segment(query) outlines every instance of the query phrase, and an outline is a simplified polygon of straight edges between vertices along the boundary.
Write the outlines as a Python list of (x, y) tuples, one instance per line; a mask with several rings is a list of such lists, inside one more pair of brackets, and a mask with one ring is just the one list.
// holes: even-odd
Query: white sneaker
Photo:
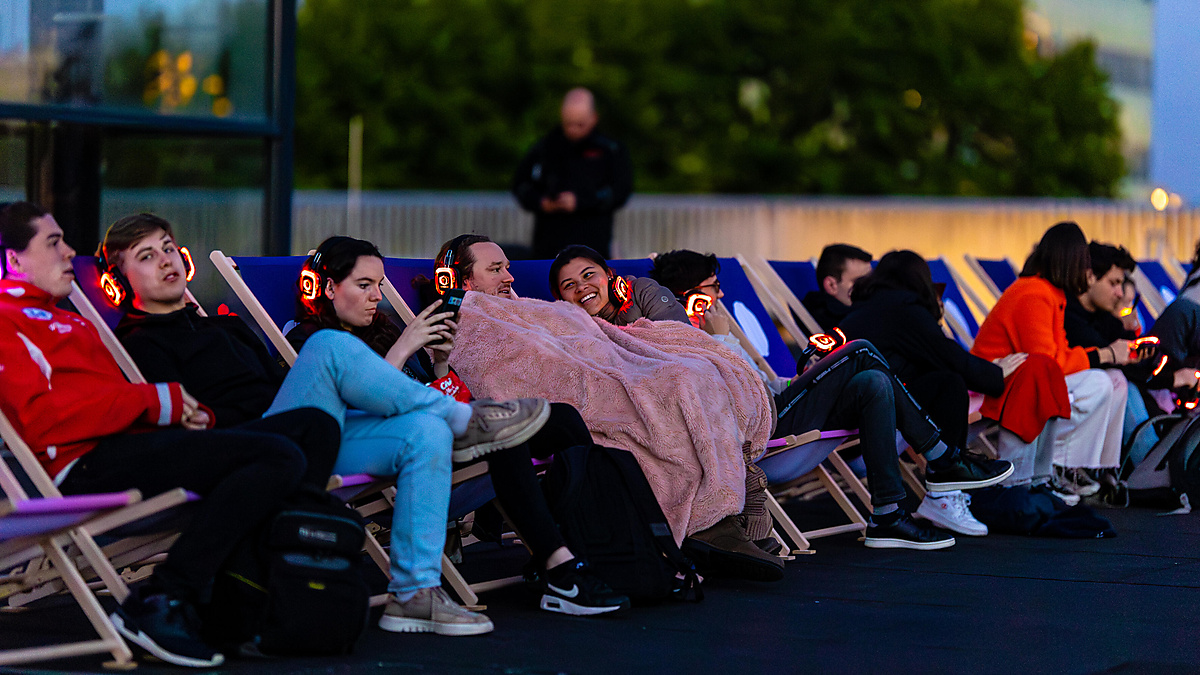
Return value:
[(968, 507), (971, 500), (970, 496), (960, 491), (953, 491), (937, 497), (927, 494), (917, 510), (915, 515), (925, 518), (939, 526), (964, 535), (973, 536), (984, 536), (988, 534), (988, 527), (975, 518)]

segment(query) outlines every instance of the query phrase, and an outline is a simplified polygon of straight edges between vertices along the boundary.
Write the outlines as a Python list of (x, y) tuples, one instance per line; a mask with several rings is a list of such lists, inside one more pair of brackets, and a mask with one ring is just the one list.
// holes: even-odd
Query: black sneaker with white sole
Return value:
[(162, 593), (143, 596), (135, 592), (110, 617), (115, 627), (125, 639), (161, 660), (179, 666), (201, 668), (218, 666), (224, 663), (224, 656), (206, 644), (200, 636), (199, 621), (194, 609), (185, 602)]
[(977, 454), (960, 451), (949, 457), (944, 457), (928, 462), (926, 470), (926, 486), (928, 490), (938, 492), (979, 489), (998, 484), (1011, 475), (1013, 471), (1013, 464), (1005, 460), (992, 460)]
[(922, 550), (932, 550), (952, 547), (955, 543), (954, 537), (946, 531), (925, 522), (914, 520), (908, 513), (900, 512), (898, 516), (891, 514), (883, 516), (872, 516), (865, 533), (865, 546), (872, 548), (900, 548)]
[(628, 609), (631, 605), (629, 598), (614, 591), (590, 570), (584, 561), (576, 558), (547, 570), (544, 574), (543, 593), (540, 604), (541, 608), (550, 611), (580, 616), (585, 616), (610, 613)]

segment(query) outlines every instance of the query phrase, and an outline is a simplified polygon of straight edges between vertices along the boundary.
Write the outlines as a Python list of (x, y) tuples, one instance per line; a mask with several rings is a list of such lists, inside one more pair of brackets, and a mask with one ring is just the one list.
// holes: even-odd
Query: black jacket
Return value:
[(1064, 325), (1069, 346), (1091, 347), (1102, 348), (1119, 339), (1133, 339), (1137, 337), (1132, 331), (1127, 331), (1121, 321), (1108, 312), (1098, 311), (1088, 312), (1075, 297), (1067, 297)]
[(920, 303), (916, 294), (906, 290), (883, 288), (864, 301), (854, 303), (848, 316), (838, 324), (849, 339), (865, 339), (874, 344), (888, 361), (892, 371), (904, 382), (935, 371), (951, 371), (959, 374), (970, 390), (996, 397), (1004, 392), (1003, 370), (995, 364), (971, 354), (955, 341), (945, 335), (931, 312)]
[(268, 352), (263, 342), (240, 318), (229, 316), (200, 317), (195, 307), (190, 306), (182, 310), (162, 315), (131, 311), (118, 324), (115, 332), (149, 382), (180, 382), (189, 393), (214, 412), (216, 427), (226, 428), (259, 418), (269, 408), (285, 376), (285, 371)]
[(810, 291), (801, 302), (824, 331), (831, 331), (834, 327), (839, 327), (842, 321), (851, 312), (851, 307), (844, 304), (834, 297), (821, 290)]
[[(632, 169), (628, 153), (622, 144), (594, 130), (578, 142), (569, 142), (557, 126), (536, 144), (523, 159), (514, 176), (512, 191), (523, 208), (535, 215), (534, 249), (536, 258), (552, 258), (568, 244), (586, 244), (609, 258), (614, 211), (624, 205), (632, 192)], [(563, 192), (571, 192), (577, 197), (576, 211), (569, 213), (542, 213), (541, 201), (545, 197), (553, 199)]]

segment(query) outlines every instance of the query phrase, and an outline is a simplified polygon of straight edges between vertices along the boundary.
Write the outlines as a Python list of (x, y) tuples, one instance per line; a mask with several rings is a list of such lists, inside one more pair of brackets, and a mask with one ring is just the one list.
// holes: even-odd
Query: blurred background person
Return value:
[(538, 259), (553, 259), (559, 251), (570, 244), (584, 244), (610, 258), (614, 212), (626, 203), (632, 191), (632, 169), (628, 153), (623, 144), (596, 131), (598, 118), (592, 93), (585, 88), (574, 88), (565, 95), (561, 110), (561, 125), (542, 138), (521, 161), (514, 177), (512, 191), (523, 208), (534, 214), (533, 254)]

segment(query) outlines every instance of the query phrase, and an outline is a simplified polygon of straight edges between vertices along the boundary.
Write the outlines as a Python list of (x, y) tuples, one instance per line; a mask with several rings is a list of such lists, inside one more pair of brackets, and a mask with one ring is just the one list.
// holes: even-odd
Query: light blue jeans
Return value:
[(341, 474), (365, 473), (380, 476), (396, 475), (396, 495), (391, 534), (389, 592), (404, 593), (439, 585), (451, 485), (451, 455), (453, 435), (447, 420), (469, 407), (413, 380), (372, 351), (360, 339), (345, 331), (321, 330), (307, 340), (266, 415), (270, 415), (302, 407), (316, 407), (332, 415), (342, 427), (342, 440), (334, 470)]

